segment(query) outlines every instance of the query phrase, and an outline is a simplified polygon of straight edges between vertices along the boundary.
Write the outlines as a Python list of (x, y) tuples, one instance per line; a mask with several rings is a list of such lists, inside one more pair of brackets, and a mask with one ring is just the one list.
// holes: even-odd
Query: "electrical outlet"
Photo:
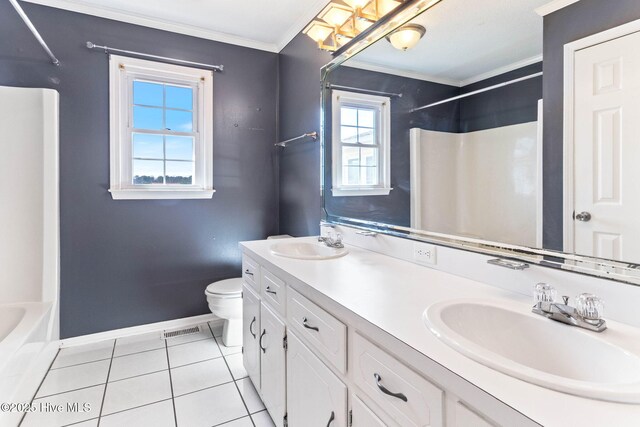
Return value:
[(436, 264), (436, 259), (437, 251), (436, 246), (428, 244), (415, 242), (413, 248), (413, 257), (414, 261), (425, 264)]

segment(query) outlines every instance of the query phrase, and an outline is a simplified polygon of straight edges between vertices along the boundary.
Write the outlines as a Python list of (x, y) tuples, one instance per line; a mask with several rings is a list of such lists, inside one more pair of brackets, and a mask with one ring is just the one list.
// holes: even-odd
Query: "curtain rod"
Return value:
[(329, 89), (344, 89), (342, 90), (361, 92), (379, 95), (394, 97), (401, 97), (404, 95), (401, 93), (393, 93), (374, 90), (345, 86), (327, 83), (326, 87)]
[(60, 62), (50, 49), (31, 21), (22, 8), (18, 3), (17, 0), (8, 0), (12, 5), (18, 14), (32, 33), (42, 47), (46, 52), (55, 66), (59, 66)]
[(314, 132), (309, 132), (293, 138), (273, 144), (276, 146), (285, 147), (289, 144), (287, 143), (293, 142), (309, 137), (313, 139), (313, 140), (317, 140), (317, 132), (313, 131)]
[(542, 76), (544, 72), (539, 72), (533, 74), (515, 79), (505, 82), (494, 85), (474, 91), (453, 97), (440, 101), (419, 107), (414, 108), (409, 111), (412, 113), (424, 109), (443, 104), (452, 101), (461, 99), (485, 92), (527, 80), (537, 77)]
[(214, 65), (190, 61), (167, 57), (154, 55), (138, 52), (97, 45), (87, 40), (86, 45), (87, 49), (103, 49), (105, 54), (109, 54), (110, 52), (119, 53), (147, 58), (155, 59), (157, 60), (182, 64), (190, 66), (195, 66), (213, 69), (215, 71), (222, 72), (225, 66), (221, 65)]

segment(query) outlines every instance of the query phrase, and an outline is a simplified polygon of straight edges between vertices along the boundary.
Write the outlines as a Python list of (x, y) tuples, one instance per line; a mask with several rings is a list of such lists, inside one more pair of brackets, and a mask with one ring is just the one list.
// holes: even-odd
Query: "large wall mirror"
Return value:
[[(480, 249), (505, 250), (506, 256), (527, 259), (638, 284), (640, 253), (640, 192), (632, 197), (638, 177), (620, 153), (632, 153), (620, 136), (618, 102), (629, 102), (616, 85), (622, 63), (611, 62), (606, 53), (590, 52), (576, 58), (575, 79), (582, 79), (582, 93), (576, 85), (576, 115), (582, 144), (574, 144), (572, 158), (563, 158), (566, 147), (543, 142), (543, 19), (534, 11), (549, 0), (489, 1), (443, 0), (354, 55), (340, 55), (325, 70), (323, 85), (323, 175), (324, 219), (329, 222), (343, 222), (376, 229), (405, 233), (408, 237), (447, 242)], [(546, 196), (542, 188), (564, 188)], [(620, 96), (609, 99), (616, 90)], [(597, 98), (600, 92), (608, 99)]]

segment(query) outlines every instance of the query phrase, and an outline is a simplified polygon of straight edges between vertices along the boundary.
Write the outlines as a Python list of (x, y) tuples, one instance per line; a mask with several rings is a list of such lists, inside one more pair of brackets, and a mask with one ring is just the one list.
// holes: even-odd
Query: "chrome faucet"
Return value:
[(551, 286), (544, 283), (538, 283), (534, 289), (534, 294), (535, 304), (532, 309), (533, 313), (544, 316), (550, 319), (574, 326), (597, 332), (602, 332), (607, 328), (606, 321), (602, 319), (603, 303), (601, 299), (594, 295), (584, 293), (578, 296), (577, 301), (577, 307), (569, 306), (569, 296), (562, 296), (563, 303), (559, 303), (555, 302), (556, 290)]
[(342, 242), (342, 234), (329, 230), (326, 236), (319, 236), (317, 241), (325, 243), (325, 245), (331, 248), (344, 248), (344, 244)]

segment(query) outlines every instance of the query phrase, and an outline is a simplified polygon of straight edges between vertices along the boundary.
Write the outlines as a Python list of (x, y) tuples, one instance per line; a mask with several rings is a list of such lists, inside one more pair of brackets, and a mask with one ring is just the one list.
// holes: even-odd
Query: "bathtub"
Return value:
[[(52, 303), (32, 303), (8, 304), (0, 304), (0, 403), (18, 403), (30, 401), (47, 371), (57, 352), (59, 345), (58, 340), (51, 341)], [(0, 425), (5, 426), (17, 425), (22, 414), (12, 413), (0, 413)]]

